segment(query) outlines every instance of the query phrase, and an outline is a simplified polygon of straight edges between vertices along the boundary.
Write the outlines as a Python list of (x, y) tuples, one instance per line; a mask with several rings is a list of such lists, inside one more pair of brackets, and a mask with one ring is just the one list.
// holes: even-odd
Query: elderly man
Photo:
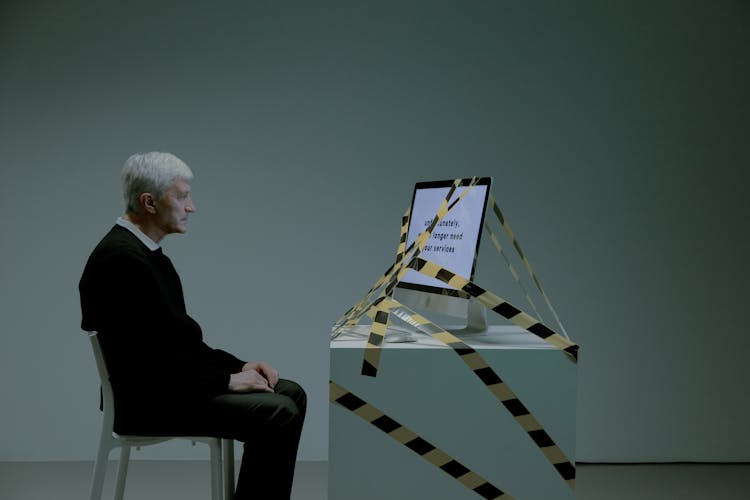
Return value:
[(247, 362), (204, 343), (201, 327), (187, 314), (180, 279), (169, 258), (162, 253), (160, 243), (167, 234), (186, 232), (189, 215), (194, 212), (190, 183), (193, 176), (190, 168), (175, 155), (154, 152), (130, 156), (123, 167), (123, 179), (126, 213), (95, 248), (86, 265), (79, 285), (83, 330), (98, 331), (115, 398), (115, 431), (122, 434), (157, 435), (201, 435), (238, 439), (246, 444), (234, 499), (289, 499), (298, 444), (306, 409), (306, 393), (294, 382), (279, 378), (278, 372), (266, 362)]

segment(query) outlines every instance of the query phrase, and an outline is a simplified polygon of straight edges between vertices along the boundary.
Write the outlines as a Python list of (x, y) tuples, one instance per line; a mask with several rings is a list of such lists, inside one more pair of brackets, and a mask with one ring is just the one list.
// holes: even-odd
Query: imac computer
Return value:
[[(489, 176), (478, 180), (462, 198), (435, 227), (420, 256), (472, 281), (473, 279), (486, 208), (492, 180)], [(437, 279), (426, 276), (410, 268), (394, 290), (394, 299), (454, 333), (479, 333), (487, 330), (486, 311), (483, 305), (466, 294)], [(430, 225), (455, 180), (416, 183), (414, 190), (406, 244), (406, 249)], [(462, 179), (449, 201), (449, 205), (469, 187), (472, 179)]]

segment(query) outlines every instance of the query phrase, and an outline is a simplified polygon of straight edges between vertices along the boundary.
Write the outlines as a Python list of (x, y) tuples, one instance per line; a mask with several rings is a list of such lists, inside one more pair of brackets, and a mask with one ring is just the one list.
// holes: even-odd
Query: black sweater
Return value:
[(115, 430), (119, 432), (145, 432), (175, 418), (183, 412), (197, 410), (216, 395), (227, 392), (230, 374), (240, 371), (244, 362), (224, 351), (208, 347), (203, 341), (201, 327), (187, 314), (180, 279), (171, 262), (160, 250), (151, 251), (126, 228), (116, 225), (96, 247), (89, 258), (79, 284), (83, 330), (98, 332), (103, 352), (109, 371), (115, 399)]

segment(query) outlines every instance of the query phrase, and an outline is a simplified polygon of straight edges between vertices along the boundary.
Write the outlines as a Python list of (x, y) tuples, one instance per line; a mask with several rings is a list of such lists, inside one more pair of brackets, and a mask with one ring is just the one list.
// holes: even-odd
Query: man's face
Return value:
[(188, 214), (196, 211), (190, 195), (191, 189), (189, 182), (181, 179), (175, 179), (171, 185), (164, 191), (159, 199), (155, 200), (156, 212), (156, 222), (159, 228), (164, 234), (179, 233), (185, 233), (187, 229)]

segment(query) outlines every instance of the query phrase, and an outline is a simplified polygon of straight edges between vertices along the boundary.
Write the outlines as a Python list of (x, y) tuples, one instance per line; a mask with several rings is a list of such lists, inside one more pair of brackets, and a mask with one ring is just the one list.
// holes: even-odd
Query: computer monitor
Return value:
[[(482, 177), (435, 227), (420, 256), (468, 279), (473, 279), (487, 202), (492, 181), (491, 177)], [(455, 333), (474, 333), (486, 330), (486, 312), (484, 307), (466, 294), (437, 279), (426, 276), (410, 268), (394, 290), (394, 298), (406, 306), (426, 314), (428, 318), (436, 317), (446, 325), (451, 321), (462, 323), (449, 329)], [(430, 225), (453, 184), (454, 180), (421, 182), (415, 185), (412, 201), (410, 220), (407, 234), (406, 249)], [(458, 198), (470, 185), (472, 179), (462, 179), (452, 195), (449, 204)]]

